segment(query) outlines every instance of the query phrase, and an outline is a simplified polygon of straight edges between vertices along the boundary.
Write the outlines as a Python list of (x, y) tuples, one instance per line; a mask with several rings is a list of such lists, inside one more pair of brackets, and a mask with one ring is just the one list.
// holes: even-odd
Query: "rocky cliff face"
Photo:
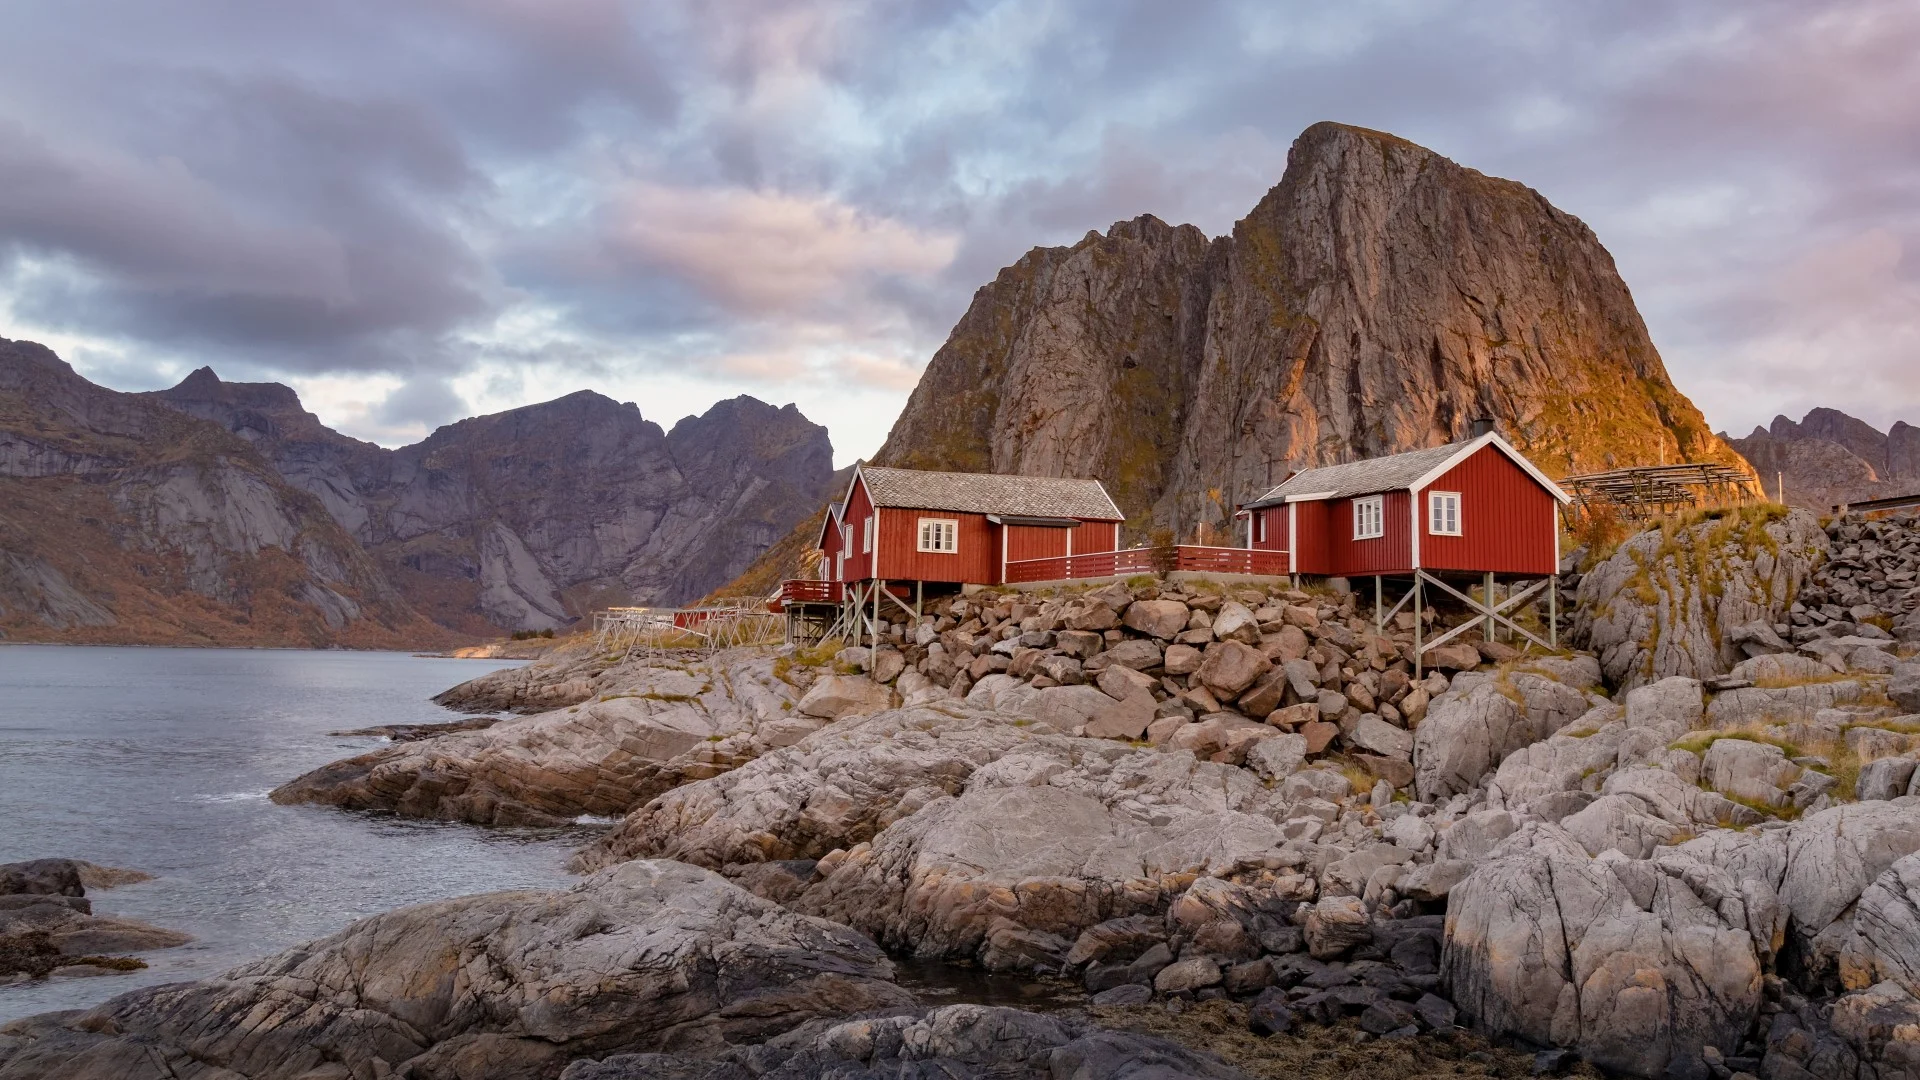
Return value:
[(1843, 502), (1920, 493), (1920, 428), (1898, 421), (1885, 433), (1836, 409), (1816, 408), (1798, 423), (1778, 415), (1767, 428), (1756, 427), (1747, 437), (1726, 440), (1754, 467), (1769, 491), (1778, 496), (1783, 485), (1786, 502), (1824, 512)]
[(0, 339), (0, 630), (9, 636), (76, 641), (141, 641), (153, 643), (404, 646), (441, 641), (448, 635), (420, 616), (314, 497), (287, 482), (243, 439), (139, 396), (118, 393), (91, 384), (41, 345)]
[(1519, 183), (1488, 177), (1391, 135), (1323, 122), (1297, 139), (1281, 182), (1224, 238), (1142, 217), (1068, 247), (1035, 249), (985, 287), (934, 358), (876, 461), (886, 465), (1108, 477), (1133, 526), (1223, 521), (1226, 508), (1297, 469), (1420, 447), (1466, 436), (1475, 417), (1494, 417), (1511, 440), (1552, 473), (1686, 459), (1738, 460), (1671, 382), (1609, 254), (1585, 225)]
[(228, 384), (204, 368), (154, 399), (221, 425), (251, 442), (287, 480), (312, 494), (376, 559), (412, 603), (442, 624), (470, 633), (558, 627), (608, 603), (677, 603), (701, 596), (739, 572), (828, 497), (833, 472), (827, 430), (808, 421), (791, 405), (779, 409), (745, 396), (724, 402), (665, 431), (636, 408), (585, 390), (553, 401), (447, 425), (417, 444), (392, 451), (341, 436), (304, 411), (292, 391), (276, 384)]

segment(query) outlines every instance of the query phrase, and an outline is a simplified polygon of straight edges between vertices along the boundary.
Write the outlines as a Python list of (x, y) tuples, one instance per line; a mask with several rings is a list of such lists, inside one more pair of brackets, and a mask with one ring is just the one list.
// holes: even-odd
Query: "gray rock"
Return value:
[(1919, 762), (1909, 758), (1888, 757), (1868, 762), (1861, 766), (1856, 783), (1856, 798), (1860, 801), (1890, 800), (1907, 794)]
[(1123, 625), (1149, 637), (1170, 641), (1188, 626), (1189, 610), (1185, 604), (1175, 600), (1158, 599), (1136, 601), (1128, 606), (1123, 617)]
[(1647, 905), (1643, 905), (1605, 862), (1592, 860), (1573, 839), (1552, 825), (1533, 825), (1507, 842), (1508, 854), (1482, 864), (1450, 894), (1441, 972), (1455, 1004), (1485, 1030), (1572, 1049), (1594, 1064), (1640, 1076), (1657, 1076), (1698, 1061), (1704, 1045), (1738, 1046), (1760, 1003), (1761, 969), (1747, 926), (1725, 921), (1714, 898), (1695, 893), (1683, 877), (1654, 873)]
[(1162, 969), (1154, 978), (1154, 989), (1161, 993), (1190, 992), (1220, 984), (1224, 976), (1218, 964), (1208, 957), (1198, 956), (1176, 962)]
[(1798, 594), (1829, 551), (1829, 540), (1812, 513), (1795, 509), (1784, 520), (1756, 523), (1708, 521), (1671, 536), (1657, 528), (1637, 535), (1582, 577), (1576, 600), (1573, 641), (1598, 655), (1609, 682), (1627, 689), (1676, 675), (1700, 678), (1724, 675), (1747, 655), (1732, 636), (1736, 628), (1784, 621), (1791, 598)]
[(554, 1075), (571, 1058), (627, 1051), (706, 1049), (766, 1039), (813, 1019), (912, 1005), (912, 996), (891, 983), (891, 965), (873, 943), (840, 926), (794, 914), (699, 869), (680, 864), (635, 862), (608, 869), (565, 891), (520, 891), (486, 894), (410, 907), (359, 922), (339, 934), (200, 982), (175, 983), (122, 995), (84, 1015), (54, 1014), (26, 1024), (12, 1048), (0, 1048), (0, 1071), (13, 1080), (160, 1080), (180, 1075), (173, 1063), (192, 1061), (196, 1071), (259, 1080), (311, 1076), (329, 1061), (340, 1075), (459, 1075), (510, 1078)]
[(1463, 691), (1455, 687), (1435, 700), (1414, 734), (1415, 784), (1420, 797), (1429, 801), (1472, 789), (1510, 753), (1546, 738), (1589, 711), (1590, 703), (1585, 692), (1537, 673), (1514, 672), (1505, 686), (1493, 680), (1480, 681)]
[(590, 701), (503, 721), (485, 728), (396, 743), (313, 770), (273, 791), (270, 798), (282, 804), (310, 803), (492, 825), (565, 824), (583, 814), (619, 816), (695, 775), (701, 776), (795, 741), (821, 726), (825, 714), (852, 715), (884, 705), (892, 690), (858, 675), (819, 678), (805, 699), (775, 673), (772, 657), (724, 652), (708, 661), (685, 666), (638, 659), (601, 672), (592, 685)]
[(1132, 1006), (1145, 1004), (1152, 999), (1153, 989), (1141, 984), (1124, 984), (1091, 996), (1090, 1003), (1096, 1006)]
[(1704, 782), (1715, 791), (1750, 804), (1758, 803), (1777, 810), (1786, 808), (1792, 801), (1786, 790), (1799, 780), (1804, 770), (1787, 760), (1784, 751), (1780, 747), (1734, 738), (1720, 738), (1709, 747), (1703, 758)]
[(1258, 645), (1260, 641), (1260, 632), (1257, 621), (1246, 607), (1236, 601), (1226, 601), (1214, 616), (1211, 628), (1216, 639), (1223, 641), (1235, 641), (1250, 645)]
[(1920, 713), (1920, 663), (1910, 662), (1896, 666), (1887, 684), (1887, 695), (1907, 713)]
[(866, 678), (855, 676), (831, 675), (819, 678), (795, 706), (795, 710), (803, 714), (831, 720), (849, 716), (866, 716), (886, 710), (892, 703), (891, 689)]
[(1271, 663), (1258, 649), (1236, 640), (1228, 640), (1209, 646), (1195, 676), (1210, 689), (1224, 698), (1235, 696), (1248, 688), (1271, 668)]
[(1353, 730), (1345, 736), (1349, 743), (1357, 748), (1404, 761), (1411, 758), (1414, 746), (1414, 733), (1381, 720), (1376, 714), (1363, 714)]
[(1315, 903), (1309, 912), (1303, 929), (1309, 954), (1316, 960), (1329, 960), (1342, 955), (1355, 946), (1371, 941), (1373, 937), (1372, 921), (1360, 897), (1350, 895), (1325, 897)]
[(1305, 761), (1307, 741), (1304, 735), (1288, 733), (1254, 742), (1247, 750), (1246, 767), (1267, 781), (1280, 781), (1298, 771)]

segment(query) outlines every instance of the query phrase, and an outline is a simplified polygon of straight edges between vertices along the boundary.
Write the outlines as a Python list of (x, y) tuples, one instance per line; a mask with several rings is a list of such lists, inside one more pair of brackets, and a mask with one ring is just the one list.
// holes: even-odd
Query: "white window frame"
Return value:
[[(1428, 495), (1428, 533), (1438, 536), (1463, 536), (1463, 517), (1460, 492), (1430, 491)], [(1450, 511), (1450, 522), (1447, 515), (1442, 509)]]
[(1353, 504), (1353, 539), (1358, 540), (1381, 538), (1384, 534), (1384, 497), (1377, 495), (1354, 499)]
[(920, 517), (918, 521), (917, 536), (917, 551), (929, 553), (957, 554), (958, 519)]
[(861, 550), (863, 554), (870, 553), (873, 549), (877, 523), (877, 514), (864, 518)]

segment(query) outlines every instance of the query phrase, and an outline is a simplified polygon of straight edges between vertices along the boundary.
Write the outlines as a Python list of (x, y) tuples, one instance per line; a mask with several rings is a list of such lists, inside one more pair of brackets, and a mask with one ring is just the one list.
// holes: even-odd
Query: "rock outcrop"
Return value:
[(771, 657), (722, 654), (711, 659), (637, 661), (604, 672), (581, 703), (501, 722), (482, 729), (401, 742), (324, 766), (272, 791), (271, 799), (282, 804), (313, 803), (491, 825), (555, 825), (583, 815), (619, 816), (685, 781), (710, 776), (773, 749), (792, 744), (825, 722), (795, 709), (798, 689), (774, 675)]
[(0, 985), (44, 977), (132, 970), (146, 966), (126, 954), (176, 947), (192, 940), (191, 936), (133, 920), (96, 915), (86, 892), (149, 879), (147, 874), (65, 859), (40, 859), (0, 865)]
[(892, 983), (892, 965), (870, 941), (843, 927), (783, 910), (705, 871), (679, 864), (632, 862), (602, 872), (563, 892), (501, 892), (420, 905), (364, 920), (337, 934), (207, 980), (155, 987), (120, 996), (84, 1013), (56, 1013), (9, 1024), (0, 1035), (0, 1076), (10, 1080), (168, 1080), (185, 1074), (268, 1080), (391, 1075), (533, 1080), (557, 1075), (570, 1060), (629, 1052), (716, 1054), (735, 1044), (762, 1042), (813, 1020), (912, 1006), (912, 996)]
[[(1513, 442), (1551, 472), (1680, 459), (1739, 461), (1671, 383), (1610, 257), (1587, 227), (1519, 183), (1490, 178), (1391, 135), (1323, 122), (1298, 137), (1280, 183), (1224, 238), (1142, 216), (1065, 248), (1036, 248), (985, 286), (932, 361), (876, 460), (889, 465), (1107, 478), (1131, 523), (1226, 524), (1223, 510), (1294, 469), (1423, 447), (1465, 436), (1475, 416), (1495, 417)], [(1220, 503), (1205, 493), (1225, 484)]]
[(1783, 622), (1814, 571), (1829, 555), (1829, 539), (1813, 515), (1805, 511), (1778, 512), (1778, 508), (1756, 507), (1728, 511), (1693, 524), (1663, 526), (1640, 533), (1583, 576), (1578, 588), (1573, 640), (1597, 655), (1609, 684), (1629, 689), (1675, 675), (1704, 678), (1723, 675), (1748, 655), (1736, 638), (1740, 628)]

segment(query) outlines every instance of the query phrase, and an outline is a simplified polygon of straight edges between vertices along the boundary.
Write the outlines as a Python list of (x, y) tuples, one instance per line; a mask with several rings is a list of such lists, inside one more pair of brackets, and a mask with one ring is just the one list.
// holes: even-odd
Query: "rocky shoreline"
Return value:
[(192, 940), (188, 935), (132, 920), (95, 915), (87, 889), (102, 890), (150, 879), (145, 873), (65, 859), (41, 859), (0, 864), (0, 987), (36, 979), (86, 977), (145, 968), (145, 963), (131, 954), (179, 946)]
[[(1052, 596), (980, 595), (944, 603), (872, 649), (633, 660), (571, 652), (449, 690), (450, 707), (525, 712), (479, 729), (396, 742), (289, 782), (273, 798), (490, 824), (552, 823), (591, 813), (621, 820), (575, 858), (583, 883), (563, 893), (504, 893), (406, 909), (213, 980), (128, 994), (86, 1014), (40, 1017), (0, 1029), (0, 1077), (107, 1076), (130, 1061), (195, 1061), (241, 1076), (839, 1077), (1092, 1076), (1609, 1073), (1651, 1077), (1886, 1080), (1920, 1074), (1920, 589), (1920, 523), (1736, 512), (1652, 531), (1568, 574), (1579, 654), (1527, 655), (1500, 641), (1468, 641), (1413, 677), (1410, 617), (1376, 629), (1350, 594), (1144, 580)], [(886, 955), (1079, 985), (1084, 1003), (1063, 1013), (914, 1000)], [(212, 1018), (262, 1014), (276, 1020), (232, 1031)]]

